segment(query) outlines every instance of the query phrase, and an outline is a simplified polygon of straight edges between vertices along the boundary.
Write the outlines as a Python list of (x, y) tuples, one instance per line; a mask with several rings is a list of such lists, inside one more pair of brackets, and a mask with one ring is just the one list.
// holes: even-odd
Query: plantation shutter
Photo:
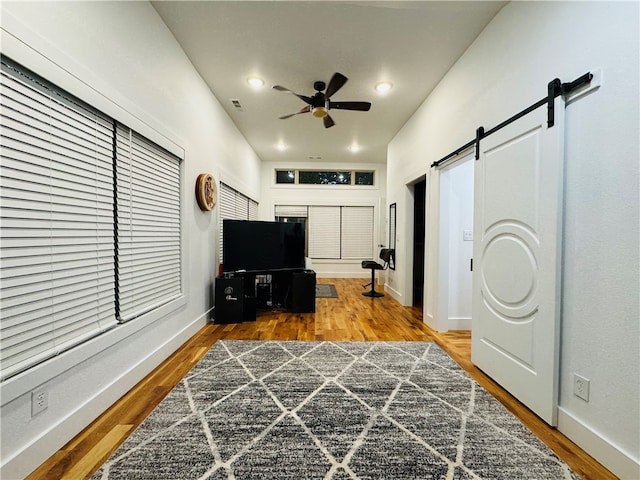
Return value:
[(342, 246), (341, 257), (344, 259), (362, 259), (373, 258), (374, 214), (374, 209), (370, 206), (353, 207), (346, 206), (342, 208)]
[(1, 107), (0, 240), (2, 244), (0, 263), (0, 359), (2, 380), (33, 366), (115, 326), (114, 295), (112, 125), (109, 119), (30, 73), (12, 64), (3, 56), (0, 99)]
[(116, 140), (117, 227), (118, 283), (117, 312), (119, 321), (130, 320), (181, 296), (180, 213), (180, 159), (148, 141), (125, 126), (118, 125)]
[(339, 259), (341, 256), (341, 246), (340, 233), (341, 223), (340, 219), (341, 207), (337, 206), (310, 206), (308, 223), (309, 227), (309, 237), (308, 241), (309, 257), (317, 259)]

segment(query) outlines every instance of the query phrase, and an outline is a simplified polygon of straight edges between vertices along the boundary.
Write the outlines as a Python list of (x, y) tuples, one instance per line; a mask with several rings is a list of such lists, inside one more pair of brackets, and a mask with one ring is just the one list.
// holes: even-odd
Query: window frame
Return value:
[[(274, 205), (274, 219), (279, 222), (281, 218), (294, 217), (305, 217), (306, 248), (305, 253), (309, 258), (322, 262), (358, 262), (364, 259), (370, 259), (375, 257), (375, 248), (377, 206), (365, 203), (352, 205), (311, 204), (307, 205), (278, 204)], [(366, 209), (371, 221), (371, 231), (367, 233), (369, 237), (371, 251), (362, 256), (345, 256), (345, 251), (354, 246), (353, 237), (345, 227), (344, 220), (359, 209)], [(317, 224), (318, 219), (314, 219), (314, 212), (321, 214), (327, 214), (323, 219), (325, 223), (332, 210), (334, 214), (333, 217), (336, 223), (333, 227), (334, 240), (338, 245), (338, 255), (330, 255), (322, 250), (329, 248), (325, 245), (332, 232), (327, 229), (326, 223)], [(319, 229), (325, 238), (317, 242), (310, 239), (315, 228)], [(312, 256), (318, 250), (322, 251), (324, 256)], [(337, 227), (337, 233), (334, 232)]]
[[(301, 169), (281, 168), (275, 168), (273, 177), (274, 185), (281, 187), (294, 185), (308, 187), (351, 187), (372, 188), (376, 188), (376, 171), (371, 169), (337, 169), (333, 170), (306, 168)], [(331, 174), (337, 174), (347, 172), (350, 176), (350, 183), (306, 183), (300, 181), (300, 173), (313, 172)], [(372, 175), (372, 184), (360, 184), (356, 183), (356, 176), (363, 173)], [(290, 182), (278, 182), (278, 172), (290, 173), (288, 172), (294, 172), (294, 181)]]
[[(38, 379), (55, 377), (89, 357), (109, 348), (140, 330), (145, 328), (174, 311), (181, 308), (186, 304), (185, 277), (184, 235), (183, 220), (186, 216), (183, 196), (185, 179), (184, 150), (166, 136), (129, 114), (114, 116), (112, 112), (123, 113), (119, 108), (113, 108), (113, 103), (109, 101), (105, 94), (95, 95), (95, 91), (88, 86), (90, 93), (88, 102), (82, 92), (86, 93), (87, 85), (83, 83), (79, 84), (76, 78), (65, 72), (60, 75), (60, 67), (53, 65), (40, 68), (54, 80), (45, 79), (36, 71), (30, 69), (31, 65), (23, 60), (21, 55), (10, 55), (2, 52), (3, 60), (32, 77), (35, 81), (43, 84), (68, 97), (70, 102), (85, 105), (107, 117), (113, 122), (124, 120), (143, 128), (133, 130), (148, 141), (176, 156), (178, 160), (178, 186), (181, 200), (178, 210), (179, 219), (180, 295), (137, 317), (136, 321), (119, 324), (81, 342), (64, 351), (65, 355), (59, 355), (42, 360), (14, 373), (10, 373), (2, 382), (3, 397), (9, 401), (35, 385)], [(93, 105), (92, 98), (100, 98), (102, 105), (109, 104), (111, 112), (104, 111), (100, 105)], [(114, 250), (116, 248), (115, 239), (115, 221), (111, 227)], [(82, 85), (80, 89), (67, 87), (68, 84), (73, 86)], [(7, 49), (15, 52), (15, 48)], [(65, 81), (59, 81), (61, 76)], [(20, 61), (13, 60), (17, 57)]]

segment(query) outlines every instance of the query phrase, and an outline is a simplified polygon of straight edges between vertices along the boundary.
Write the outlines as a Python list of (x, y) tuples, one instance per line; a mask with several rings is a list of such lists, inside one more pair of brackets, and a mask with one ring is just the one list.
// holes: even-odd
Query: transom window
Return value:
[(342, 170), (338, 171), (318, 170), (303, 170), (292, 169), (288, 170), (275, 170), (276, 184), (326, 185), (349, 185), (374, 186), (374, 171)]

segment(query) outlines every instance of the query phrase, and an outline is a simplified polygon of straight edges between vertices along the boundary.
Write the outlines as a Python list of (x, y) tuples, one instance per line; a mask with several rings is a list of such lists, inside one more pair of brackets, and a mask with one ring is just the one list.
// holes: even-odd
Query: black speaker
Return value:
[(232, 278), (217, 278), (215, 286), (215, 322), (220, 324), (239, 323), (245, 321), (255, 320), (255, 296), (246, 297), (245, 293), (245, 279), (241, 277), (236, 277)]
[(271, 283), (256, 283), (256, 304), (262, 307), (271, 306)]
[(292, 274), (291, 287), (291, 303), (290, 310), (294, 313), (311, 313), (315, 312), (315, 299), (316, 273), (312, 270), (305, 270), (301, 272), (295, 272)]

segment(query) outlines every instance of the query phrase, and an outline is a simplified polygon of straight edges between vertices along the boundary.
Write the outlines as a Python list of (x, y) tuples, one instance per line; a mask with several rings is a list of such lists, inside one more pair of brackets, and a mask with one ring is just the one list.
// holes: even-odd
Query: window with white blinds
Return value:
[(251, 220), (257, 220), (258, 218), (258, 203), (250, 199), (249, 198), (248, 213), (248, 219)]
[(374, 226), (373, 207), (362, 206), (360, 207), (342, 207), (342, 216), (341, 221), (342, 233), (341, 238), (342, 242), (341, 259), (363, 259), (372, 258), (372, 250), (374, 235)]
[(223, 258), (223, 219), (246, 220), (258, 220), (258, 210), (259, 204), (255, 201), (224, 183), (220, 182), (218, 205), (220, 219), (219, 240), (219, 258), (221, 262)]
[(341, 224), (340, 220), (341, 216), (341, 207), (337, 206), (310, 206), (308, 224), (309, 237), (308, 241), (309, 257), (316, 259), (339, 259), (341, 256)]
[(130, 319), (181, 296), (180, 223), (180, 160), (86, 104), (2, 56), (0, 103), (1, 168), (0, 173), (0, 378), (6, 379), (116, 326), (119, 321)]
[(180, 160), (119, 123), (116, 131), (116, 188), (117, 210), (117, 295), (116, 312), (119, 321), (128, 321), (181, 296), (180, 213)]
[(308, 215), (308, 206), (304, 205), (275, 205), (274, 209), (274, 213), (275, 217), (285, 217), (306, 218)]
[[(374, 207), (370, 206), (308, 206), (308, 242), (309, 256), (313, 259), (365, 259), (373, 257), (374, 224)], [(280, 208), (276, 205), (276, 212), (281, 212)]]
[(114, 281), (112, 125), (108, 118), (12, 65), (2, 57), (1, 108), (0, 239), (0, 360), (3, 380), (115, 326), (114, 301)]

